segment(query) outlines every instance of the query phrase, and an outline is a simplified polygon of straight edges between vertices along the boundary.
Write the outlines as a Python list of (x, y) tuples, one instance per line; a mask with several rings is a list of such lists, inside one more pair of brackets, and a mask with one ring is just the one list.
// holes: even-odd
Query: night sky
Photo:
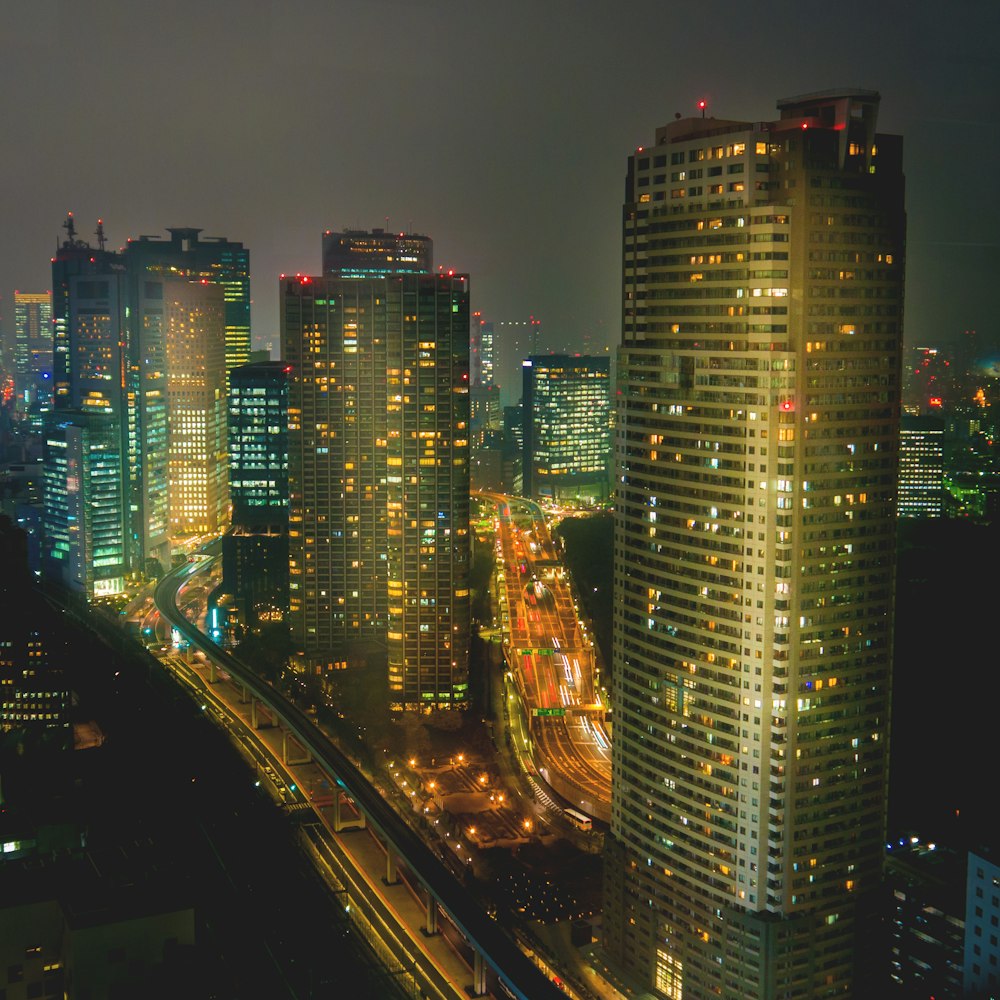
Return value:
[(970, 328), (994, 346), (1000, 337), (990, 296), (1000, 274), (1000, 183), (1000, 4), (992, 0), (880, 0), (677, 3), (666, 0), (517, 0), (447, 3), (436, 0), (337, 0), (273, 3), (232, 0), (160, 3), (4, 0), (0, 13), (0, 66), (5, 144), (0, 161), (4, 237), (0, 251), (0, 311), (10, 335), (13, 290), (45, 290), (51, 283), (49, 264), (68, 210), (87, 239), (101, 216), (112, 247), (140, 234), (163, 234), (167, 226), (191, 226), (244, 242), (251, 249), (254, 345), (278, 341), (277, 275), (319, 272), (322, 230), (385, 226), (432, 236), (437, 264), (471, 273), (472, 306), (496, 322), (541, 319), (540, 350), (599, 350), (619, 340), (620, 218), (627, 155), (679, 112), (695, 115), (696, 100), (706, 98), (711, 116), (757, 121), (774, 118), (776, 99), (839, 86), (874, 88), (883, 94), (879, 129), (905, 135), (909, 235), (906, 329), (908, 343), (941, 343)]

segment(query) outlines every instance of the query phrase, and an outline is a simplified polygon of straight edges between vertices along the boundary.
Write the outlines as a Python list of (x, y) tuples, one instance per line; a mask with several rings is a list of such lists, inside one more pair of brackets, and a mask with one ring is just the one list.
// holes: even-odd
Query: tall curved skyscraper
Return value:
[(857, 996), (875, 935), (872, 908), (881, 878), (887, 783), (905, 230), (900, 136), (876, 135), (877, 92), (839, 89), (780, 101), (777, 121), (750, 122), (679, 116), (629, 158), (623, 221), (623, 333), (617, 368), (613, 812), (605, 870), (604, 945), (612, 962), (658, 996), (679, 1000)]

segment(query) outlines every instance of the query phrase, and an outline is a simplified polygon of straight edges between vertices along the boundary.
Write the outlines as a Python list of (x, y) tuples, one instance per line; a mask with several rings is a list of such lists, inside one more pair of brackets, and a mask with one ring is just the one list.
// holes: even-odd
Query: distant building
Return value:
[(944, 420), (928, 416), (909, 416), (904, 414), (901, 419), (900, 433), (899, 482), (897, 509), (899, 517), (941, 517), (943, 512), (944, 470)]
[[(229, 516), (225, 428), (226, 355), (245, 360), (249, 345), (248, 255), (241, 245), (225, 240), (198, 240), (199, 230), (173, 229), (168, 244), (150, 236), (131, 241), (123, 253), (108, 252), (102, 224), (98, 223), (96, 247), (78, 237), (72, 215), (64, 223), (67, 235), (53, 259), (53, 377), (55, 396), (48, 430), (62, 423), (75, 423), (78, 413), (100, 414), (107, 426), (100, 436), (107, 441), (116, 436), (122, 510), (118, 534), (126, 546), (121, 578), (169, 565), (171, 535), (218, 529)], [(87, 420), (87, 432), (93, 440), (98, 436), (96, 418)], [(60, 539), (64, 529), (53, 523), (44, 533)], [(63, 540), (46, 543), (50, 556), (60, 550)], [(60, 558), (49, 559), (48, 568), (65, 567)], [(45, 507), (58, 518), (58, 500)], [(96, 572), (96, 578), (112, 579), (110, 572)]]
[(470, 378), (473, 387), (482, 386), (493, 387), (495, 383), (494, 376), (494, 323), (483, 320), (480, 313), (473, 313), (472, 327), (470, 333)]
[(290, 368), (285, 362), (268, 360), (232, 368), (230, 375), (228, 432), (230, 464), (231, 529), (223, 539), (223, 589), (235, 598), (243, 625), (252, 628), (261, 621), (284, 620), (288, 612), (288, 379)]
[(52, 292), (34, 293), (14, 291), (15, 325), (15, 375), (18, 406), (25, 412), (40, 414), (50, 409), (53, 393), (53, 345)]
[(502, 415), (499, 386), (478, 384), (470, 388), (471, 444), (474, 452), (483, 445), (489, 435), (500, 430), (502, 426)]
[(373, 277), (403, 274), (428, 274), (433, 268), (433, 241), (428, 237), (416, 234), (394, 234), (378, 228), (368, 231), (362, 230), (326, 231), (322, 239), (322, 267), (324, 276), (357, 277)]
[[(71, 696), (66, 675), (64, 657), (52, 653), (51, 612), (34, 590), (34, 584), (28, 573), (26, 536), (0, 515), (0, 550), (4, 555), (3, 572), (0, 576), (0, 733), (18, 731), (69, 747), (72, 736), (70, 718)], [(4, 792), (0, 784), (0, 802)]]
[(46, 434), (44, 468), (44, 537), (42, 545), (42, 576), (87, 599), (110, 596), (123, 591), (128, 570), (128, 543), (122, 527), (126, 520), (121, 445), (117, 424), (107, 410), (62, 410)]
[(579, 500), (590, 502), (605, 500), (609, 496), (611, 451), (609, 364), (608, 358), (562, 355), (535, 355), (523, 361), (523, 491), (526, 496), (556, 500)]
[(933, 997), (937, 1000), (958, 1000), (962, 997), (963, 951), (965, 937), (966, 853), (914, 840), (895, 845), (886, 853), (886, 881), (890, 904), (888, 919), (890, 978), (901, 997)]
[(80, 407), (81, 394), (97, 393), (98, 397), (108, 397), (116, 414), (122, 409), (126, 367), (125, 298), (121, 282), (125, 266), (121, 255), (104, 249), (103, 226), (98, 227), (99, 238), (97, 248), (78, 238), (74, 219), (71, 212), (63, 223), (68, 236), (58, 248), (52, 262), (53, 373), (54, 409)]
[(502, 449), (502, 471), (505, 492), (517, 495), (523, 494), (523, 455), (524, 451), (523, 424), (523, 404), (503, 406)]

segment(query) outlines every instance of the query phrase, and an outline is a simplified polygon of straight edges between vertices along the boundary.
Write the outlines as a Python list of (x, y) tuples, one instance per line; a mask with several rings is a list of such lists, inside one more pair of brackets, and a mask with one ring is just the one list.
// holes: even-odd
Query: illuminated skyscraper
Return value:
[(53, 351), (52, 292), (32, 293), (15, 291), (14, 297), (15, 317), (15, 371), (18, 404), (26, 411), (47, 410), (51, 405), (52, 395)]
[[(52, 295), (54, 409), (78, 407), (84, 382), (102, 398), (110, 398), (125, 388), (125, 361), (123, 357), (125, 306), (121, 292), (121, 280), (124, 264), (120, 255), (104, 249), (103, 225), (98, 224), (98, 248), (77, 237), (74, 219), (71, 212), (63, 223), (67, 236), (52, 259), (53, 288)], [(117, 411), (121, 407), (121, 398), (116, 398), (112, 404)]]
[(136, 276), (172, 276), (207, 282), (220, 286), (224, 295), (225, 367), (227, 373), (233, 367), (247, 363), (250, 351), (251, 300), (249, 250), (240, 242), (221, 237), (200, 237), (201, 229), (188, 227), (168, 227), (169, 242), (157, 236), (142, 236), (128, 241), (124, 254), (131, 273)]
[(903, 415), (901, 419), (900, 438), (898, 513), (900, 517), (941, 517), (943, 513), (944, 483), (944, 461), (943, 457), (944, 421), (936, 417)]
[(228, 522), (228, 445), (226, 431), (226, 355), (224, 297), (222, 288), (207, 282), (173, 281), (164, 286), (164, 305), (166, 328), (167, 409), (169, 422), (169, 521), (172, 535), (216, 532)]
[(433, 243), (429, 237), (416, 234), (394, 234), (381, 229), (367, 230), (346, 230), (342, 232), (325, 231), (322, 240), (322, 254), (323, 274), (345, 277), (374, 277), (395, 274), (423, 274), (431, 271), (433, 259)]
[(121, 440), (117, 422), (109, 410), (90, 407), (82, 410), (64, 410), (46, 432), (44, 468), (44, 537), (42, 553), (43, 577), (89, 599), (113, 595), (123, 591), (129, 566), (127, 537), (123, 531), (124, 511)]
[(610, 421), (609, 361), (605, 358), (561, 355), (535, 355), (522, 362), (523, 384), (522, 405), (523, 427), (523, 489), (526, 496), (555, 499), (605, 500), (608, 495), (610, 482), (609, 467), (611, 456)]
[(474, 313), (471, 331), (470, 372), (470, 378), (473, 386), (493, 387), (494, 383), (494, 323), (482, 320), (480, 312)]
[(252, 627), (262, 620), (284, 620), (288, 611), (288, 378), (291, 368), (282, 361), (264, 361), (237, 367), (230, 372), (229, 414), (230, 492), (232, 507), (232, 527), (223, 540), (223, 586), (235, 599), (242, 623)]
[(120, 255), (104, 250), (103, 227), (99, 224), (97, 249), (77, 238), (72, 215), (63, 224), (68, 234), (52, 261), (55, 395), (45, 431), (45, 456), (42, 573), (46, 578), (90, 598), (120, 592), (130, 568), (131, 519), (127, 486), (129, 449), (128, 340), (124, 265)]
[(447, 708), (466, 704), (469, 636), (468, 279), (465, 275), (385, 274), (381, 257), (367, 275), (352, 262), (347, 276), (301, 277), (282, 281), (282, 354), (292, 368), (289, 402), (290, 577), (289, 599), (293, 641), (304, 661), (329, 665), (339, 661), (351, 647), (364, 642), (387, 645), (391, 705), (397, 709)]
[(878, 93), (848, 89), (782, 100), (778, 120), (763, 123), (682, 117), (657, 130), (655, 143), (629, 156), (623, 223), (623, 333), (617, 368), (613, 802), (605, 868), (605, 948), (621, 969), (657, 995), (679, 1000), (862, 996), (874, 927), (871, 916), (881, 878), (886, 800), (902, 329), (904, 226), (901, 138), (875, 132)]

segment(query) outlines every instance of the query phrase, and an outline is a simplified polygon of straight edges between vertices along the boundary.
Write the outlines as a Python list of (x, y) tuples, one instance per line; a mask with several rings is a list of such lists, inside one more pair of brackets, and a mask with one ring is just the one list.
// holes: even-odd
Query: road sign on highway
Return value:
[(535, 716), (555, 716), (560, 717), (565, 716), (566, 712), (565, 708), (557, 707), (552, 708), (533, 708), (532, 713)]

